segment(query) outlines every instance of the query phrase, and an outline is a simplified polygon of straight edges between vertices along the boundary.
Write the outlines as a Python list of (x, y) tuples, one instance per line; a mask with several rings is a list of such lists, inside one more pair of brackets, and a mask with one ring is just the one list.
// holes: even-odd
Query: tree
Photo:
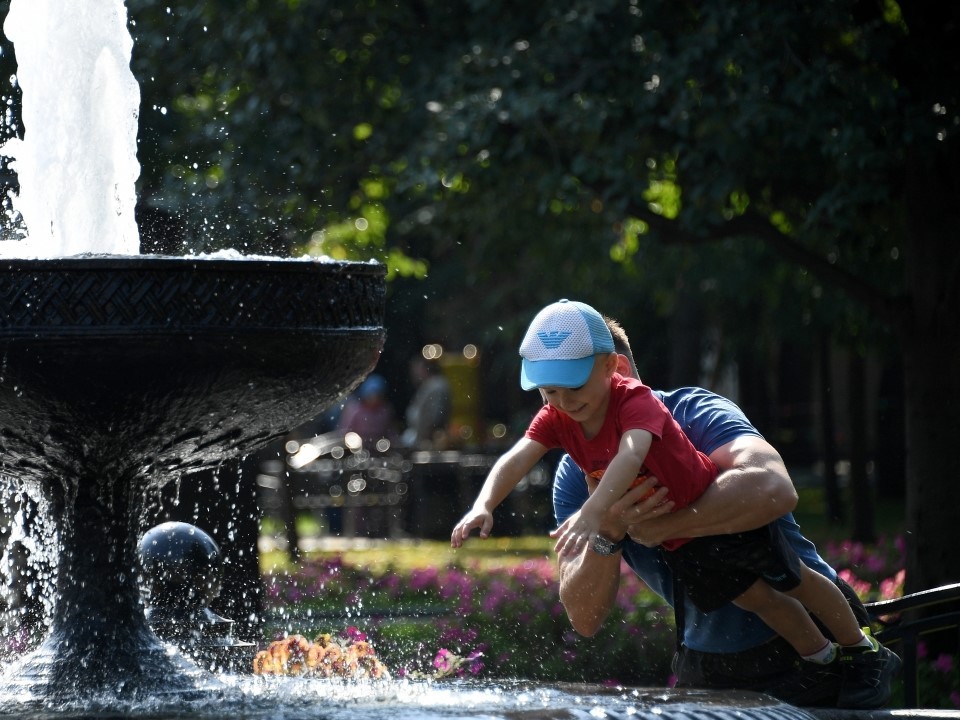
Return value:
[[(825, 332), (851, 353), (895, 342), (901, 354), (906, 400), (908, 583), (915, 589), (957, 580), (960, 562), (942, 541), (953, 531), (944, 508), (960, 500), (944, 451), (960, 428), (952, 408), (960, 392), (953, 368), (960, 354), (957, 230), (957, 8), (922, 1), (900, 8), (894, 0), (768, 3), (575, 0), (567, 3), (322, 1), (165, 3), (129, 0), (136, 41), (134, 63), (144, 98), (141, 119), (142, 198), (181, 217), (192, 250), (244, 245), (248, 251), (316, 252), (385, 259), (398, 275), (428, 276), (419, 294), (442, 300), (422, 305), (433, 321), (484, 333), (485, 340), (512, 349), (531, 308), (562, 293), (587, 298), (611, 314), (641, 319), (644, 337), (659, 338), (684, 297), (699, 299), (697, 322), (719, 328), (726, 350), (763, 368), (775, 355), (775, 335), (815, 345)], [(658, 377), (669, 354), (651, 341), (639, 349)]]
[[(638, 248), (653, 241), (691, 245), (757, 239), (831, 288), (841, 289), (861, 307), (858, 321), (847, 326), (865, 336), (871, 324), (883, 323), (894, 333), (902, 354), (906, 388), (908, 583), (915, 589), (958, 580), (960, 561), (943, 541), (954, 533), (947, 508), (960, 501), (945, 451), (960, 429), (953, 405), (960, 399), (955, 367), (960, 355), (960, 301), (957, 203), (959, 59), (954, 52), (960, 10), (924, 2), (901, 9), (896, 3), (642, 3), (607, 1), (540, 5), (528, 11), (496, 2), (474, 2), (466, 42), (434, 70), (433, 128), (407, 157), (421, 179), (456, 177), (487, 194), (516, 190), (516, 173), (538, 156), (551, 173), (540, 176), (536, 189), (542, 207), (600, 208), (611, 244)], [(561, 256), (571, 248), (554, 246)]]

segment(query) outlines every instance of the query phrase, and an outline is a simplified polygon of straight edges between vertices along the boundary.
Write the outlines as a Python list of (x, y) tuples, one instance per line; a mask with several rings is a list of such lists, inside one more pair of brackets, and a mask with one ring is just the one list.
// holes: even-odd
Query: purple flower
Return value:
[(455, 659), (452, 653), (445, 648), (441, 648), (437, 653), (432, 664), (440, 673), (449, 673), (453, 668)]
[(948, 674), (952, 672), (954, 667), (952, 656), (942, 652), (932, 664), (934, 669), (945, 674)]

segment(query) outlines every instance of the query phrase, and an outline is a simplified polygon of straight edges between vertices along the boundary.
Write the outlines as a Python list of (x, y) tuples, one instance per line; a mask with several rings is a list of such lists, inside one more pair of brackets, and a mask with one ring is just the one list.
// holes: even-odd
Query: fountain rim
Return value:
[[(237, 257), (80, 255), (63, 258), (37, 259), (12, 258), (0, 263), (0, 341), (30, 340), (39, 342), (80, 337), (87, 339), (117, 337), (227, 334), (236, 338), (248, 335), (288, 334), (296, 329), (312, 334), (383, 333), (386, 266), (376, 261), (365, 262), (316, 259)], [(363, 302), (343, 305), (340, 301), (359, 293)]]
[(83, 254), (71, 256), (47, 258), (8, 257), (0, 259), (0, 271), (38, 270), (61, 271), (148, 269), (190, 270), (247, 271), (254, 268), (288, 272), (293, 272), (322, 267), (332, 270), (350, 271), (374, 275), (386, 274), (386, 266), (378, 261), (341, 260), (324, 257), (274, 257), (252, 256), (224, 257), (216, 255), (192, 255), (180, 256), (143, 254), (137, 255), (113, 255)]

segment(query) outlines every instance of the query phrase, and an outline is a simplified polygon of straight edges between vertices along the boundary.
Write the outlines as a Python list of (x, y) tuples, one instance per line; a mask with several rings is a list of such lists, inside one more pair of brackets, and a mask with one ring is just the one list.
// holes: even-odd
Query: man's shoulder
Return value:
[(728, 398), (701, 387), (684, 387), (668, 391), (656, 391), (657, 395), (698, 450), (708, 455), (717, 448), (741, 436), (748, 435), (762, 437), (761, 433), (755, 428), (738, 405)]

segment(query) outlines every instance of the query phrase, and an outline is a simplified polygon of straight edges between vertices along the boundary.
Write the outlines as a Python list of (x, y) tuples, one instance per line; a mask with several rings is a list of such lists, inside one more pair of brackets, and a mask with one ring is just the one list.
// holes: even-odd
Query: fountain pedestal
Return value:
[(137, 582), (138, 522), (151, 495), (171, 481), (189, 481), (188, 471), (215, 467), (226, 458), (248, 453), (301, 424), (355, 386), (375, 365), (383, 344), (384, 268), (374, 264), (268, 260), (225, 260), (147, 257), (84, 257), (59, 260), (8, 260), (0, 266), (0, 475), (36, 495), (56, 520), (60, 547), (50, 633), (39, 649), (0, 676), (0, 691), (64, 702), (102, 697), (134, 698), (206, 687), (214, 680), (184, 658), (168, 652), (147, 624)]

